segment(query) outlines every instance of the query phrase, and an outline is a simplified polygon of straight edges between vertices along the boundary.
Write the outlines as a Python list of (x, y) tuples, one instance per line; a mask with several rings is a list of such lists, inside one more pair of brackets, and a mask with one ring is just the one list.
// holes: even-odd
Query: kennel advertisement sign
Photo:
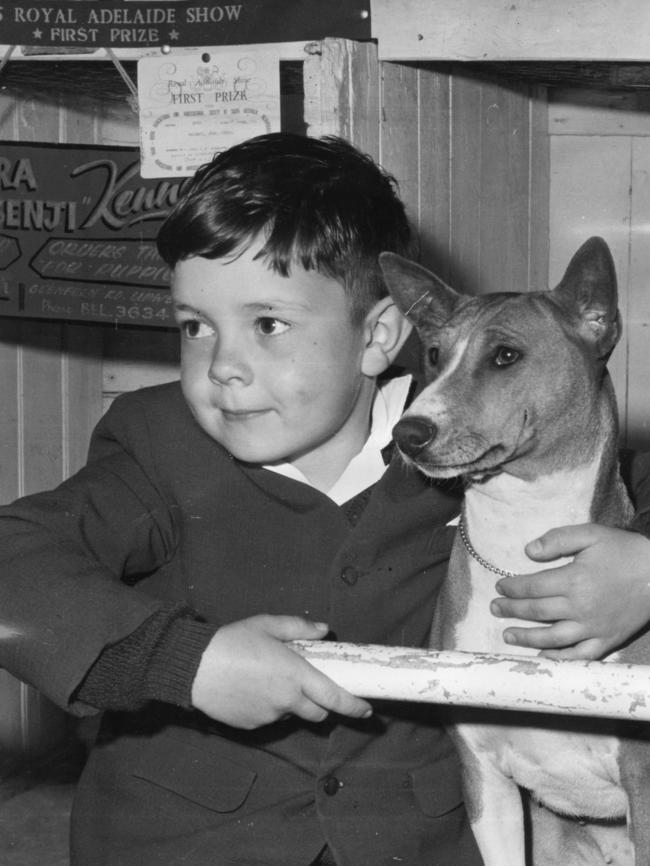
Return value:
[(150, 181), (141, 179), (138, 148), (109, 148), (0, 142), (0, 315), (174, 327), (169, 287), (169, 271), (157, 252), (154, 239), (169, 208), (177, 199), (184, 179)]
[(153, 47), (167, 45), (171, 47), (304, 41), (335, 37), (363, 40), (370, 38), (370, 3), (357, 3), (344, 0), (244, 0), (232, 3), (209, 3), (138, 0), (99, 0), (88, 2), (58, 0), (48, 3), (33, 3), (19, 2), (0, 2), (0, 31), (3, 44), (34, 46), (61, 46), (90, 49), (103, 47), (120, 48)]

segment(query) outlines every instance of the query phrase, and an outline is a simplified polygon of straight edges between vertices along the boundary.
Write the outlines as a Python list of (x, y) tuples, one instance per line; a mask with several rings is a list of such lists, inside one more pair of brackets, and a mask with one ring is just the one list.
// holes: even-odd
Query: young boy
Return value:
[(456, 756), (442, 726), (443, 711), (429, 706), (378, 701), (373, 707), (336, 686), (286, 645), (289, 640), (334, 637), (339, 641), (424, 646), (454, 531), (445, 525), (458, 512), (458, 491), (431, 483), (390, 454), (391, 430), (410, 395), (411, 377), (387, 375), (410, 330), (386, 294), (376, 259), (383, 249), (408, 255), (410, 240), (405, 214), (390, 178), (343, 141), (274, 134), (237, 145), (197, 172), (160, 231), (159, 250), (173, 271), (172, 292), (182, 340), (181, 381), (119, 397), (94, 432), (87, 468), (53, 491), (32, 496), (0, 510), (0, 663), (78, 716), (104, 710), (101, 730), (79, 785), (72, 818), (72, 866), (180, 864), (195, 866), (325, 866), (480, 866), (463, 807)]

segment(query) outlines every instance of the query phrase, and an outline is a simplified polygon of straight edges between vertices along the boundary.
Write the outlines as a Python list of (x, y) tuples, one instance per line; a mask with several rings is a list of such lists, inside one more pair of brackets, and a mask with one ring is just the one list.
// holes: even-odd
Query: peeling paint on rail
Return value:
[(645, 721), (650, 720), (650, 666), (590, 661), (558, 661), (552, 659), (452, 651), (432, 651), (406, 648), (313, 641), (295, 641), (291, 647), (329, 677), (354, 694), (367, 698), (434, 703), (504, 710), (512, 710)]

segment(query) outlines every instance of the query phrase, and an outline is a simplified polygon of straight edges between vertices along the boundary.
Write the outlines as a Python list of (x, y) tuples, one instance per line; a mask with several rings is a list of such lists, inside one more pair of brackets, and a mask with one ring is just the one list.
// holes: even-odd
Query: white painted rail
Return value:
[(317, 668), (353, 694), (366, 698), (422, 702), (497, 709), (650, 721), (650, 666), (603, 662), (557, 661), (536, 656), (499, 655), (450, 651), (434, 651), (397, 647), (316, 641), (294, 641), (291, 646)]

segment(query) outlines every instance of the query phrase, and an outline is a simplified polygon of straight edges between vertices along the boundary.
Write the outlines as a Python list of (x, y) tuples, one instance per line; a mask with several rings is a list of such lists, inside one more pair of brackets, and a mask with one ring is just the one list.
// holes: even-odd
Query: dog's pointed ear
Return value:
[(424, 322), (427, 327), (441, 325), (449, 318), (461, 296), (428, 270), (416, 263), (391, 252), (382, 252), (379, 257), (380, 266), (388, 289), (398, 308), (413, 324), (417, 330)]
[(621, 321), (618, 309), (617, 284), (614, 262), (608, 246), (601, 237), (592, 237), (581, 246), (571, 260), (559, 285), (553, 290), (553, 294), (562, 307), (570, 311), (575, 325), (583, 338), (594, 345), (599, 357), (606, 359), (614, 348), (621, 334)]

